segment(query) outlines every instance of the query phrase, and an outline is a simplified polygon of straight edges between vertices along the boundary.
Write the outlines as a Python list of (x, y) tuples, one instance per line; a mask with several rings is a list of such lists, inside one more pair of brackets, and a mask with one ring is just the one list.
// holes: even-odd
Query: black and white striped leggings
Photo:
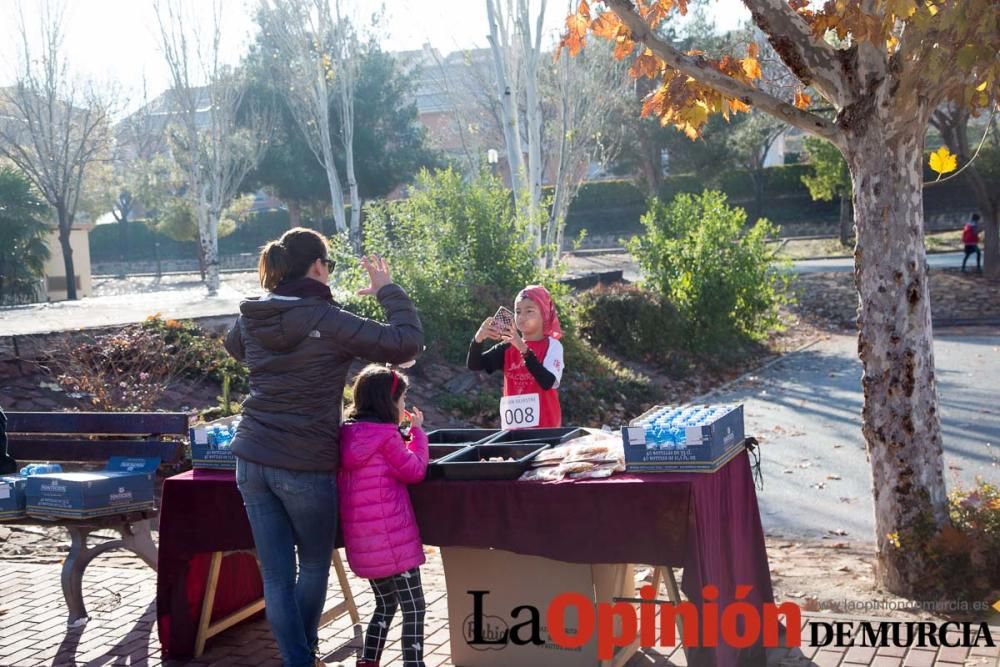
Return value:
[(403, 619), (401, 642), (404, 667), (424, 667), (423, 656), (423, 624), (425, 612), (425, 602), (421, 584), (419, 568), (414, 568), (400, 574), (389, 577), (369, 580), (375, 595), (375, 610), (367, 630), (363, 655), (363, 659), (369, 661), (378, 661), (381, 657), (389, 627), (397, 608), (401, 606)]

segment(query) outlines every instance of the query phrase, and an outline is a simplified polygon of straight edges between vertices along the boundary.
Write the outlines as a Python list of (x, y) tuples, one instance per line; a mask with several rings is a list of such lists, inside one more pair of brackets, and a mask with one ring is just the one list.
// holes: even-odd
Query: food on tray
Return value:
[(625, 472), (624, 455), (621, 440), (616, 435), (601, 432), (588, 435), (559, 446), (545, 450), (535, 457), (530, 464), (532, 468), (519, 477), (523, 481), (557, 481), (567, 478), (576, 479), (599, 478), (607, 477), (616, 472)]
[(495, 456), (484, 459), (482, 459), (488, 462), (513, 462), (517, 460), (512, 457), (505, 457)]
[(615, 472), (624, 471), (624, 466), (620, 466), (620, 471), (617, 466), (597, 466), (590, 470), (579, 473), (571, 474), (570, 477), (574, 479), (586, 479), (603, 478), (611, 476)]
[(538, 468), (526, 471), (519, 479), (521, 481), (557, 481), (563, 479), (564, 475), (560, 470), (558, 466), (550, 466), (548, 467)]

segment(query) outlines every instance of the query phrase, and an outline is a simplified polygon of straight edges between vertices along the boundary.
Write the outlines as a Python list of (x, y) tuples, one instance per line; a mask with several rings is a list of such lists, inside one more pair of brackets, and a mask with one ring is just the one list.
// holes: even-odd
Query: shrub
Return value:
[(779, 328), (779, 307), (788, 301), (788, 272), (771, 270), (774, 262), (765, 240), (778, 232), (772, 224), (762, 219), (746, 229), (746, 211), (726, 205), (726, 196), (717, 191), (706, 191), (700, 195), (680, 194), (668, 205), (654, 199), (642, 220), (646, 234), (631, 240), (629, 250), (638, 260), (644, 272), (648, 286), (674, 305), (689, 328), (688, 342), (692, 349), (715, 349), (736, 339), (762, 340), (771, 329)]
[[(394, 280), (406, 289), (418, 307), (427, 337), (451, 361), (463, 361), (468, 342), (484, 318), (493, 314), (499, 305), (510, 305), (515, 295), (524, 285), (541, 282), (554, 289), (554, 280), (535, 266), (536, 254), (524, 239), (524, 223), (515, 216), (509, 192), (498, 180), (483, 175), (469, 184), (451, 169), (433, 173), (421, 172), (408, 200), (392, 202), (370, 202), (366, 207), (364, 252), (381, 254), (389, 261)], [(331, 256), (338, 259), (337, 298), (349, 308), (364, 315), (379, 316), (377, 303), (370, 299), (358, 300), (353, 293), (368, 282), (342, 237), (331, 240)]]
[(249, 374), (246, 366), (233, 358), (224, 348), (222, 339), (219, 335), (207, 332), (192, 321), (164, 320), (158, 314), (146, 318), (140, 325), (145, 330), (162, 338), (167, 345), (176, 346), (190, 360), (184, 371), (184, 375), (192, 379), (209, 379), (221, 386), (228, 382), (228, 389), (235, 393), (245, 394), (249, 392), (248, 380)]
[(575, 333), (568, 333), (561, 341), (564, 348), (565, 369), (561, 383), (560, 397), (564, 424), (595, 426), (606, 425), (614, 428), (626, 424), (628, 419), (643, 412), (651, 405), (662, 400), (662, 390), (645, 376), (635, 372), (603, 354), (589, 342)]
[(149, 411), (168, 388), (175, 384), (189, 369), (192, 363), (191, 354), (175, 344), (168, 343), (157, 332), (145, 329), (142, 325), (129, 325), (113, 333), (66, 340), (49, 353), (48, 363), (59, 371), (58, 382), (69, 394), (88, 398), (96, 409), (104, 411)]
[(626, 358), (651, 362), (667, 367), (675, 366), (678, 362), (676, 352), (685, 349), (686, 325), (675, 307), (660, 294), (640, 289), (631, 285), (597, 286), (578, 295), (576, 314), (580, 333), (589, 341), (602, 349), (612, 351)]
[(96, 409), (108, 411), (142, 411), (152, 409), (165, 392), (184, 378), (197, 382), (208, 379), (243, 393), (248, 391), (246, 369), (227, 354), (218, 335), (209, 334), (193, 323), (162, 319), (156, 314), (139, 323), (128, 325), (112, 333), (94, 335), (84, 334), (63, 342), (50, 351), (46, 360), (57, 374), (57, 379), (65, 391), (88, 398)]
[[(919, 584), (919, 591), (929, 599), (935, 598), (955, 601), (996, 600), (1000, 593), (1000, 487), (978, 478), (974, 488), (953, 490), (948, 496), (949, 524), (939, 529), (931, 517), (920, 515), (905, 529), (887, 535), (894, 548), (902, 550), (925, 563), (926, 567)], [(983, 611), (957, 610), (956, 616), (981, 616)]]

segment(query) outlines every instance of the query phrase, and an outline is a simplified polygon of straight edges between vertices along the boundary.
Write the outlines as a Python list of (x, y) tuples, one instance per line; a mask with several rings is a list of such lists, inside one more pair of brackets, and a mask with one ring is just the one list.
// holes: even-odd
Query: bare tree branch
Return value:
[(755, 24), (764, 34), (782, 60), (804, 85), (811, 86), (837, 107), (845, 106), (853, 101), (836, 49), (825, 41), (816, 38), (807, 22), (791, 8), (786, 0), (743, 0), (750, 11)]

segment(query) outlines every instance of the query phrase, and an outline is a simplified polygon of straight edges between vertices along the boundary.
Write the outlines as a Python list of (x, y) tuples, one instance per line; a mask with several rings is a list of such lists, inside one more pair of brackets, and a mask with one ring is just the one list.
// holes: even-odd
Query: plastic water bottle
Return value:
[(217, 449), (228, 449), (232, 438), (232, 434), (227, 426), (221, 426), (217, 435)]

